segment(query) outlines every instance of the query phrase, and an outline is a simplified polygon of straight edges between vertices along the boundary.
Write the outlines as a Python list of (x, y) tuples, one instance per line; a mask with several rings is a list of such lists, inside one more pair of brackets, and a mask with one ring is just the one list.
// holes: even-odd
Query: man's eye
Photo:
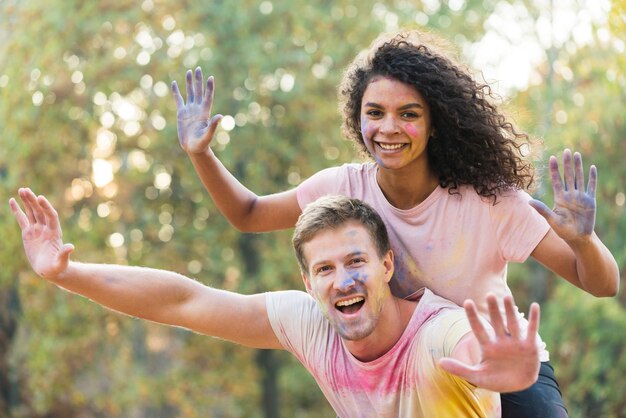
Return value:
[(331, 270), (331, 267), (329, 266), (320, 266), (316, 271), (318, 274), (321, 273), (327, 272)]
[(350, 264), (361, 264), (365, 262), (365, 259), (361, 258), (356, 258), (351, 260)]

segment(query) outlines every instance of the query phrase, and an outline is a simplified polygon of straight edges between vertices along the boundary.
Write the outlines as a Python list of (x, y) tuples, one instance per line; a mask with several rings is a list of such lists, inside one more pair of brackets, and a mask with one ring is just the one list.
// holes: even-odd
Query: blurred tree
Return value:
[[(66, 239), (76, 244), (76, 258), (87, 261), (139, 264), (179, 271), (211, 285), (247, 293), (302, 286), (290, 246), (290, 231), (259, 235), (238, 233), (217, 213), (176, 141), (174, 106), (169, 96), (169, 82), (175, 78), (183, 86), (185, 70), (200, 65), (217, 79), (215, 111), (229, 116), (213, 145), (225, 165), (252, 190), (262, 195), (292, 187), (319, 169), (358, 158), (351, 145), (340, 137), (335, 88), (347, 63), (380, 32), (418, 24), (442, 32), (468, 56), (485, 36), (485, 28), (508, 3), (492, 0), (371, 1), (279, 2), (255, 0), (183, 2), (156, 0), (104, 2), (4, 0), (0, 6), (0, 123), (3, 127), (0, 166), (3, 202), (23, 184), (47, 195), (60, 211)], [(0, 261), (0, 416), (27, 417), (201, 417), (308, 417), (334, 416), (309, 374), (292, 357), (280, 352), (254, 351), (179, 330), (128, 319), (56, 289), (36, 278), (24, 262), (16, 223), (6, 208), (0, 217), (0, 233), (5, 238)], [(584, 98), (583, 105), (553, 60), (544, 69), (554, 70), (556, 82), (533, 87), (515, 99), (516, 106), (535, 116), (556, 120), (557, 111), (545, 111), (546, 97), (567, 114), (568, 124), (555, 123), (555, 131), (537, 127), (536, 133), (568, 142), (574, 137), (586, 155), (600, 148), (597, 161), (601, 174), (599, 231), (611, 248), (623, 248), (623, 173), (618, 173), (618, 138), (625, 128), (616, 103), (623, 103), (623, 54), (615, 54), (608, 48), (578, 50), (574, 60), (585, 75), (575, 87)], [(589, 388), (570, 384), (581, 364), (563, 362), (570, 400)], [(560, 301), (549, 302), (548, 319), (558, 317)], [(623, 24), (623, 9), (614, 8), (612, 23)], [(526, 304), (532, 289), (520, 287), (519, 301)], [(525, 266), (512, 276), (527, 276)], [(522, 2), (535, 14), (534, 2)], [(563, 144), (550, 142), (549, 149), (559, 149)], [(622, 266), (626, 254), (616, 254)], [(612, 74), (605, 62), (615, 63)]]
[[(516, 96), (515, 105), (523, 116), (525, 126), (537, 126), (533, 129), (545, 139), (545, 155), (554, 154), (559, 156), (564, 147), (581, 151), (587, 174), (590, 163), (598, 166), (598, 179), (596, 232), (613, 253), (623, 274), (626, 269), (626, 220), (624, 216), (626, 173), (621, 157), (625, 151), (623, 139), (626, 134), (623, 104), (626, 100), (625, 89), (626, 85), (624, 51), (624, 15), (615, 4), (610, 25), (594, 25), (588, 42), (582, 45), (570, 34), (560, 47), (553, 50), (548, 61), (539, 69), (542, 80)], [(546, 284), (542, 318), (542, 334), (551, 351), (551, 359), (556, 370), (571, 417), (620, 417), (626, 415), (626, 409), (619, 389), (621, 377), (626, 371), (623, 359), (625, 346), (624, 325), (619, 319), (625, 316), (625, 295), (623, 286), (617, 299), (596, 299), (579, 291), (561, 280), (548, 280)], [(519, 293), (532, 294), (527, 277), (534, 277), (536, 271), (517, 266), (511, 280)], [(544, 180), (538, 192), (539, 196), (551, 205), (551, 192), (548, 180)]]

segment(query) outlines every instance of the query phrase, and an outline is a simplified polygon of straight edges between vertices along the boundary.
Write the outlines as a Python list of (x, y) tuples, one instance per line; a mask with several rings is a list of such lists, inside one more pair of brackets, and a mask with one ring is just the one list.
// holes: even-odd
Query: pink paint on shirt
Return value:
[(369, 362), (358, 361), (347, 349), (339, 336), (322, 315), (313, 299), (304, 292), (292, 291), (269, 293), (266, 299), (269, 320), (276, 335), (282, 345), (299, 359), (313, 376), (337, 414), (341, 417), (439, 417), (443, 418), (470, 417), (499, 417), (499, 394), (474, 388), (465, 381), (443, 372), (438, 366), (438, 359), (450, 355), (457, 343), (470, 329), (463, 310), (450, 302), (425, 290), (404, 333), (391, 350), (376, 360)]

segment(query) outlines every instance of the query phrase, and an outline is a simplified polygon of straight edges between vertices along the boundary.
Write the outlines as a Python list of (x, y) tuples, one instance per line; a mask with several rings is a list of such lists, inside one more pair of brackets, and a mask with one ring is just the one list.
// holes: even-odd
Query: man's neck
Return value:
[(384, 307), (378, 323), (375, 329), (369, 336), (357, 341), (345, 341), (345, 345), (352, 355), (360, 361), (365, 362), (372, 361), (382, 356), (392, 349), (401, 337), (409, 323), (418, 303), (395, 297), (390, 297), (388, 302)]

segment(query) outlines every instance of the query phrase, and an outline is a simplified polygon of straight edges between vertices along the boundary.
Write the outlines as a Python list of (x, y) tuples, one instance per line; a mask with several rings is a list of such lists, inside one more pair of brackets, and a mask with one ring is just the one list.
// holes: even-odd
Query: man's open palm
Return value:
[(29, 188), (21, 188), (18, 192), (24, 206), (24, 212), (20, 207), (15, 199), (11, 198), (9, 202), (12, 211), (21, 229), (24, 248), (28, 259), (34, 271), (39, 275), (46, 278), (52, 278), (64, 272), (68, 265), (70, 253), (74, 250), (73, 245), (62, 243), (62, 233), (58, 219), (58, 214), (44, 196), (36, 196)]
[(463, 304), (471, 327), (480, 348), (480, 361), (474, 365), (465, 364), (455, 359), (449, 358), (440, 359), (440, 365), (444, 370), (461, 377), (474, 385), (497, 392), (509, 392), (522, 390), (534, 384), (537, 378), (540, 365), (538, 348), (536, 342), (536, 336), (539, 324), (539, 306), (535, 303), (531, 305), (527, 333), (523, 333), (520, 329), (512, 296), (505, 297), (504, 302), (506, 321), (505, 323), (496, 298), (492, 293), (486, 297), (493, 332), (489, 332), (479, 317), (476, 306), (473, 301), (468, 300)]

